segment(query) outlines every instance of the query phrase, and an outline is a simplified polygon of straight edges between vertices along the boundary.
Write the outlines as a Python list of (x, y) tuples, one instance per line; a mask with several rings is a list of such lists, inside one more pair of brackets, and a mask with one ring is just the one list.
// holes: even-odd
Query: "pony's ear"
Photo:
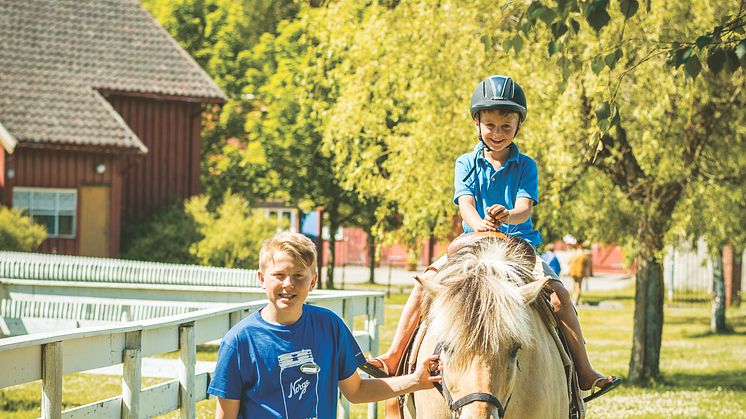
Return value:
[(532, 303), (539, 295), (542, 290), (547, 284), (550, 279), (546, 277), (545, 279), (528, 283), (524, 285), (519, 287), (522, 296), (527, 304)]
[(424, 279), (415, 274), (414, 279), (421, 284), (424, 289), (428, 294), (433, 297), (439, 293), (444, 287), (444, 286), (438, 283)]

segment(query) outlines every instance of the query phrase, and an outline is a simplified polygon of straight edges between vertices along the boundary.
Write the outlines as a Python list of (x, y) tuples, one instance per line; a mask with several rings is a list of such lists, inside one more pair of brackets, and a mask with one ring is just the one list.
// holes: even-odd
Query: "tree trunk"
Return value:
[(727, 331), (727, 328), (725, 318), (725, 287), (723, 273), (723, 263), (722, 252), (720, 249), (713, 259), (713, 295), (712, 304), (711, 327), (711, 333), (723, 333)]
[(376, 247), (375, 238), (372, 232), (372, 229), (369, 228), (365, 230), (367, 235), (368, 257), (369, 276), (368, 283), (371, 284), (375, 284), (375, 263)]
[(317, 243), (317, 272), (319, 276), (317, 283), (319, 289), (324, 289), (323, 279), (321, 275), (323, 264), (323, 246), (324, 242), (323, 235), (323, 229), (324, 209), (321, 207), (317, 208), (318, 218)]
[(663, 303), (664, 291), (662, 266), (653, 256), (645, 257), (640, 256), (637, 260), (636, 286), (633, 343), (629, 371), (629, 380), (633, 383), (645, 386), (650, 384), (659, 377), (659, 366), (663, 319)]
[(432, 264), (434, 260), (434, 253), (435, 241), (436, 243), (435, 237), (431, 234), (428, 240), (427, 247), (428, 245), (428, 250), (427, 252), (428, 254), (426, 262), (428, 266)]
[(723, 275), (725, 287), (725, 304), (726, 310), (730, 307), (738, 307), (740, 302), (741, 280), (741, 258), (742, 252), (738, 250), (736, 246), (729, 244), (722, 248)]
[(633, 341), (629, 370), (629, 379), (633, 384), (647, 386), (659, 378), (660, 373), (659, 369), (660, 353), (664, 315), (663, 309), (664, 295), (664, 284), (662, 263), (656, 256), (663, 249), (663, 239), (665, 232), (665, 222), (657, 217), (651, 217), (645, 214), (639, 221), (637, 236), (638, 251), (636, 261), (637, 265)]
[(327, 263), (326, 288), (329, 289), (335, 289), (334, 280), (335, 255), (336, 251), (335, 246), (336, 242), (335, 238), (337, 230), (339, 226), (339, 216), (337, 208), (328, 208), (329, 220), (329, 257)]
[(743, 248), (737, 248), (734, 252), (733, 272), (732, 275), (733, 277), (732, 281), (733, 297), (731, 303), (733, 307), (739, 307), (741, 302), (742, 276), (742, 260)]

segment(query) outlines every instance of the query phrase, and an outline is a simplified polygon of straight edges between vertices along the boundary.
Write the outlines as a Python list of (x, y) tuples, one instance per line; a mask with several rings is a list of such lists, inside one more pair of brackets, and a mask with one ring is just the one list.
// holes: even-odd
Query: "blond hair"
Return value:
[(299, 233), (285, 232), (279, 232), (269, 239), (265, 240), (260, 251), (259, 258), (259, 268), (262, 273), (273, 260), (275, 252), (280, 251), (285, 253), (291, 257), (295, 262), (316, 273), (316, 260), (317, 256), (315, 244), (307, 237)]
[[(479, 114), (480, 112), (487, 113), (495, 113), (501, 116), (508, 116), (512, 114), (516, 116), (519, 123), (520, 125), (521, 120), (521, 116), (519, 112), (512, 110), (508, 109), (496, 108), (490, 108), (492, 109), (487, 109), (481, 110), (475, 113), (475, 115), (474, 119), (476, 120), (477, 118), (476, 114)], [(480, 116), (481, 118), (481, 113)]]

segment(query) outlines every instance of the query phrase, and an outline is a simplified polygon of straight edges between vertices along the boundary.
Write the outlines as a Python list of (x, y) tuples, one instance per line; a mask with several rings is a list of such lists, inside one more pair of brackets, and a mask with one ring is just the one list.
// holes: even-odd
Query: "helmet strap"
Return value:
[(477, 111), (478, 131), (478, 137), (479, 141), (483, 144), (485, 149), (489, 152), (493, 151), (487, 144), (484, 140), (481, 133), (481, 111)]

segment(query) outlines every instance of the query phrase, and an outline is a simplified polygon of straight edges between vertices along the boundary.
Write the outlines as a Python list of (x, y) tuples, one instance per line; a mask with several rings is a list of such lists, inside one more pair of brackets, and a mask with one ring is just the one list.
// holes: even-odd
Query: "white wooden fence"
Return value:
[(100, 282), (161, 285), (229, 287), (258, 287), (257, 270), (233, 269), (187, 265), (172, 264), (114, 259), (0, 251), (0, 278), (13, 279), (67, 281), (82, 282)]
[[(218, 340), (237, 322), (266, 303), (264, 293), (259, 287), (256, 271), (109, 259), (10, 252), (0, 252), (0, 331), (10, 335), (14, 326), (23, 333), (35, 321), (48, 330), (73, 329), (68, 331), (43, 333), (0, 339), (0, 389), (42, 379), (42, 418), (149, 418), (179, 409), (182, 418), (195, 418), (195, 402), (205, 399), (211, 371), (195, 371), (196, 344)], [(342, 317), (364, 351), (378, 354), (378, 327), (383, 323), (383, 292), (316, 291), (308, 297), (308, 303), (327, 307)], [(62, 375), (123, 364), (122, 395), (61, 411)], [(143, 357), (178, 350), (180, 355), (179, 379), (147, 388), (141, 388), (141, 365)], [(349, 417), (349, 403), (341, 400), (340, 417)], [(363, 316), (362, 329), (354, 330), (355, 317)], [(369, 406), (369, 417), (376, 417), (375, 403)], [(84, 327), (109, 323), (104, 326)]]
[[(178, 410), (182, 418), (196, 418), (196, 402), (205, 399), (211, 372), (195, 372), (196, 345), (220, 339), (233, 325), (252, 312), (262, 307), (266, 302), (257, 301), (248, 303), (205, 309), (190, 313), (118, 325), (0, 339), (0, 389), (42, 379), (41, 412), (43, 418), (147, 418)], [(376, 354), (378, 349), (378, 328), (383, 320), (383, 293), (341, 291), (331, 294), (310, 296), (307, 303), (326, 307), (339, 314), (351, 330), (363, 350)], [(123, 363), (122, 395), (62, 411), (62, 375), (69, 374)], [(141, 388), (141, 363), (143, 357), (178, 350), (180, 359), (178, 379), (147, 388)], [(341, 400), (340, 417), (349, 417), (349, 403)], [(353, 329), (356, 316), (364, 316), (362, 330)], [(375, 406), (370, 406), (369, 414), (375, 414)]]
[[(694, 247), (686, 243), (675, 248), (671, 246), (667, 247), (663, 263), (664, 277), (668, 301), (681, 303), (709, 301), (712, 295), (713, 277), (712, 259), (707, 252), (707, 245), (704, 239), (699, 239)], [(746, 278), (746, 262), (742, 266), (741, 278)], [(742, 292), (746, 292), (746, 281), (742, 280)], [(746, 259), (746, 250), (741, 256)]]

